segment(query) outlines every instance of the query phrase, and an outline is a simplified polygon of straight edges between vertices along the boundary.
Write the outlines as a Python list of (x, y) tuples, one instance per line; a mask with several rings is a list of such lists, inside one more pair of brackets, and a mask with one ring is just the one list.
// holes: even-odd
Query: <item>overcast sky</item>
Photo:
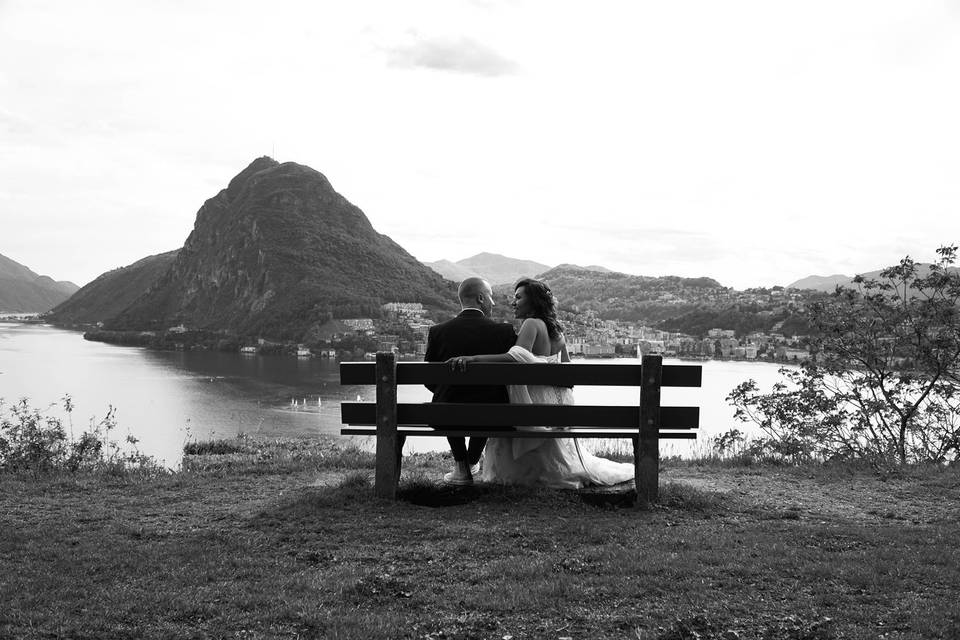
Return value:
[(808, 275), (853, 274), (887, 266), (905, 255), (930, 261), (936, 247), (960, 238), (960, 0), (656, 1), (533, 1), (331, 2), (0, 0), (0, 253), (42, 274), (82, 285), (104, 272), (183, 245), (201, 205), (255, 158), (265, 155), (314, 167), (384, 232), (422, 261), (457, 260), (485, 251), (547, 263), (598, 264), (631, 274), (709, 276), (736, 288), (785, 284)]

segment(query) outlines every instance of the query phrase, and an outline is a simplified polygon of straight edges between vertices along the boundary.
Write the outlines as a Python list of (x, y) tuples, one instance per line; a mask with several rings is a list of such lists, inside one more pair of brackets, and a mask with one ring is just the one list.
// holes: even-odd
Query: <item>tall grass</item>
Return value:
[[(751, 466), (766, 462), (772, 462), (757, 456), (751, 447), (751, 442), (747, 439), (739, 439), (730, 443), (723, 435), (696, 440), (691, 455), (682, 458), (676, 455), (663, 455), (663, 445), (661, 441), (661, 462), (671, 466), (695, 466), (708, 465), (731, 466)], [(633, 462), (634, 458), (633, 445), (630, 439), (599, 439), (590, 443), (588, 447), (595, 455), (621, 462)]]
[(284, 438), (268, 438), (240, 434), (233, 438), (191, 442), (184, 445), (182, 471), (206, 473), (241, 473), (258, 475), (309, 470), (313, 471), (371, 469), (375, 467), (375, 453), (352, 446), (342, 446), (332, 439)]

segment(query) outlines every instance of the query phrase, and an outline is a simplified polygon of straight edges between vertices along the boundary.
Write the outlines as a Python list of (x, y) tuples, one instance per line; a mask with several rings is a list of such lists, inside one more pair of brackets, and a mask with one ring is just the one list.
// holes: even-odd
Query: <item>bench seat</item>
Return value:
[[(396, 403), (396, 421), (398, 425), (456, 425), (473, 430), (491, 426), (532, 427), (540, 426), (559, 427), (588, 427), (630, 429), (636, 434), (639, 423), (639, 409), (635, 406), (508, 404), (445, 403)], [(696, 429), (699, 422), (699, 407), (660, 407), (660, 431), (675, 429)], [(356, 402), (342, 402), (341, 407), (342, 422), (352, 425), (377, 425), (376, 405), (372, 403)]]

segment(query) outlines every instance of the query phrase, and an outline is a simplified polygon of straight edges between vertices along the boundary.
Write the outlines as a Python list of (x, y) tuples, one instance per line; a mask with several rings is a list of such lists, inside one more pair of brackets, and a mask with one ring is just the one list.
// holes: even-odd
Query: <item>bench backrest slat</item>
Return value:
[[(473, 363), (468, 366), (467, 371), (455, 373), (456, 385), (501, 385), (518, 384), (614, 386), (640, 386), (642, 378), (642, 366), (637, 364), (603, 364), (587, 363), (543, 364), (523, 366), (507, 363)], [(398, 362), (396, 366), (397, 385), (450, 384), (452, 372), (446, 363)], [(663, 365), (662, 370), (662, 387), (701, 387), (702, 371), (701, 366), (675, 365)], [(375, 363), (371, 362), (345, 362), (340, 364), (340, 384), (361, 385), (372, 385), (376, 383)]]
[[(397, 404), (396, 423), (403, 425), (442, 425), (449, 424), (470, 427), (534, 426), (568, 427), (629, 428), (640, 429), (640, 412), (638, 407), (622, 406), (490, 404), (422, 403)], [(660, 429), (696, 429), (699, 423), (699, 407), (660, 407)], [(370, 403), (342, 402), (341, 406), (342, 422), (353, 425), (375, 425), (377, 421), (376, 404)]]

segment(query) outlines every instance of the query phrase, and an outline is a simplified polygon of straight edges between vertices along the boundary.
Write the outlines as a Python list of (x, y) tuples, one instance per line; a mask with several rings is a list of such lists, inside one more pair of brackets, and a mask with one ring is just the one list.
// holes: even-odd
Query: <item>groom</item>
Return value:
[[(482, 278), (472, 276), (460, 283), (458, 293), (462, 311), (454, 318), (430, 328), (425, 358), (426, 362), (444, 362), (452, 357), (506, 352), (515, 344), (516, 336), (511, 324), (495, 322), (490, 317), (494, 303), (490, 284)], [(468, 447), (464, 437), (447, 437), (455, 463), (455, 469), (444, 476), (445, 483), (457, 485), (469, 485), (473, 483), (473, 476), (486, 442), (486, 438), (471, 438)], [(486, 403), (509, 403), (505, 386), (488, 386), (426, 385), (433, 393), (433, 402)], [(457, 428), (438, 425), (432, 425), (436, 428)]]

